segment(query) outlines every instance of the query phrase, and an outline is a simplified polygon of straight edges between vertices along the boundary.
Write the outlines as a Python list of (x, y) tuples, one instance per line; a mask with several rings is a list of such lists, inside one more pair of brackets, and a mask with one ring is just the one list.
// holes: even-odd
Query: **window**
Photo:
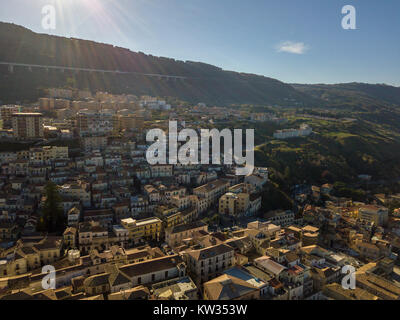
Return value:
[(138, 283), (140, 286), (141, 282), (141, 277), (138, 277)]
[(152, 282), (156, 281), (155, 280), (155, 274), (152, 274)]
[(165, 274), (165, 278), (168, 278), (168, 271), (166, 271)]

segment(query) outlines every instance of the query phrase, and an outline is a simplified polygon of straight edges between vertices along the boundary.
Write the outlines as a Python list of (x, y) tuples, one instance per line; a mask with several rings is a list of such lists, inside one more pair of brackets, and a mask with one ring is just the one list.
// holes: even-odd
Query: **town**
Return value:
[[(184, 103), (151, 96), (119, 95), (75, 89), (51, 88), (35, 103), (0, 106), (1, 125), (0, 136), (0, 300), (342, 300), (398, 300), (400, 296), (399, 252), (400, 248), (400, 207), (391, 208), (400, 198), (396, 193), (375, 194), (369, 202), (333, 195), (333, 184), (314, 185), (306, 184), (292, 186), (293, 209), (264, 210), (263, 202), (269, 198), (270, 169), (256, 165), (251, 175), (236, 175), (237, 164), (192, 164), (148, 164), (146, 152), (153, 142), (146, 142), (147, 131), (154, 129), (168, 130), (170, 121), (176, 121), (178, 129), (214, 128), (219, 121), (234, 119), (251, 123), (286, 123), (287, 119), (270, 113), (248, 112), (239, 109), (208, 106), (201, 102), (189, 108)], [(298, 129), (278, 130), (273, 136), (277, 139), (301, 138), (314, 134), (310, 126), (304, 124)], [(355, 289), (346, 288), (342, 283), (347, 274), (342, 271), (347, 266), (354, 268)], [(49, 276), (54, 278), (54, 286), (48, 286), (46, 280)], [(56, 270), (51, 274), (43, 271), (47, 265)]]

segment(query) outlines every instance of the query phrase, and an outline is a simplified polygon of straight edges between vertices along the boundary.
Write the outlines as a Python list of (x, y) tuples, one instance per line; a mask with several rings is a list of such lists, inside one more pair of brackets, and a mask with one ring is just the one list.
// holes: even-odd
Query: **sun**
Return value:
[[(55, 7), (57, 15), (57, 25), (61, 26), (60, 30), (63, 30), (64, 36), (74, 37), (78, 38), (88, 29), (97, 31), (99, 36), (112, 32), (115, 38), (118, 38), (120, 42), (129, 43), (135, 42), (129, 36), (128, 30), (133, 26), (138, 29), (148, 33), (148, 27), (146, 21), (143, 20), (141, 16), (137, 14), (135, 10), (131, 10), (128, 12), (122, 2), (117, 0), (53, 0), (52, 4)], [(136, 0), (132, 3), (139, 3), (147, 0)]]

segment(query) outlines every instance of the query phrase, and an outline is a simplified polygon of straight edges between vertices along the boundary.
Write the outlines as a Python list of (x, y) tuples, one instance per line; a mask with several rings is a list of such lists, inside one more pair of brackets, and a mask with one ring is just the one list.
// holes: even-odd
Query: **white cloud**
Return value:
[(310, 48), (302, 42), (298, 42), (286, 41), (285, 42), (281, 42), (276, 48), (278, 52), (285, 52), (295, 54), (303, 54)]

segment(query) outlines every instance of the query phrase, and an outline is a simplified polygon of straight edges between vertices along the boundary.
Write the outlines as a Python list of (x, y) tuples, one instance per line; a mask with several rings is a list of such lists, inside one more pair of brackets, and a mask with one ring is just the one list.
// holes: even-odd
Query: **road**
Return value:
[(159, 78), (170, 79), (174, 80), (181, 79), (183, 80), (188, 78), (188, 77), (172, 75), (155, 74), (145, 73), (133, 72), (114, 70), (109, 70), (97, 69), (85, 68), (75, 67), (57, 66), (45, 65), (29, 64), (9, 62), (0, 62), (0, 65), (7, 65), (12, 73), (15, 67), (21, 67), (28, 68), (32, 71), (32, 68), (39, 68), (48, 70), (50, 69), (63, 71), (67, 70), (79, 72), (94, 72), (101, 73), (124, 74), (128, 74), (144, 76)]

